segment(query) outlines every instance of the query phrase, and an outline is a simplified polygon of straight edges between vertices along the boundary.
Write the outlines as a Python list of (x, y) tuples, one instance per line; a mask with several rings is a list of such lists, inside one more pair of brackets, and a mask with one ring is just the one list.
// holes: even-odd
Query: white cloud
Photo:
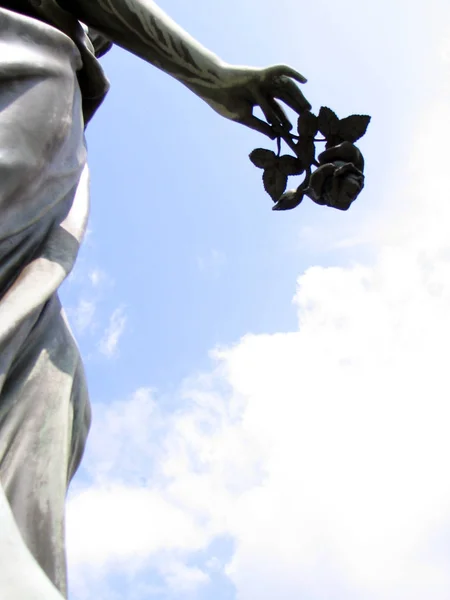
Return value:
[(215, 556), (213, 556), (209, 559), (208, 559), (205, 565), (207, 569), (208, 570), (212, 572), (217, 572), (222, 570), (223, 568), (222, 562)]
[(120, 307), (113, 311), (110, 317), (109, 323), (99, 344), (99, 349), (102, 354), (108, 358), (111, 358), (117, 354), (119, 341), (125, 330), (127, 319), (124, 308)]
[(189, 567), (181, 562), (170, 562), (164, 566), (164, 573), (169, 589), (176, 594), (182, 594), (184, 595), (196, 592), (199, 587), (209, 582), (209, 578), (207, 574), (197, 567)]
[(226, 257), (224, 253), (216, 249), (212, 249), (207, 255), (197, 257), (197, 266), (200, 272), (209, 274), (214, 277), (218, 277), (226, 264)]
[(96, 305), (95, 301), (82, 298), (78, 301), (77, 306), (70, 311), (69, 315), (73, 321), (77, 333), (81, 334), (91, 327), (93, 323), (96, 310)]
[(90, 282), (93, 287), (98, 287), (107, 278), (105, 273), (101, 270), (97, 268), (90, 270), (90, 271), (88, 275)]
[[(67, 298), (65, 303), (67, 315), (76, 335), (80, 337), (83, 336), (88, 339), (98, 335), (98, 329), (102, 326), (102, 322), (105, 318), (104, 301), (106, 288), (113, 286), (113, 281), (104, 271), (97, 267), (93, 268), (81, 261), (70, 275), (70, 282), (66, 288)], [(107, 336), (108, 330), (105, 334), (100, 347), (102, 351), (108, 353), (108, 343)], [(111, 338), (110, 344), (114, 344), (114, 338)], [(97, 346), (97, 338), (94, 342)], [(109, 327), (111, 328), (111, 321)]]
[[(69, 504), (68, 519), (70, 526), (68, 530), (71, 540), (70, 552), (72, 560), (77, 563), (87, 563), (90, 567), (101, 566), (106, 562), (130, 562), (136, 559), (150, 557), (155, 552), (191, 550), (202, 546), (203, 541), (191, 519), (178, 508), (164, 500), (158, 490), (151, 490), (128, 486), (113, 485), (106, 487), (97, 487), (79, 492)], [(89, 549), (83, 534), (89, 530)]]
[[(217, 499), (220, 505), (224, 503), (222, 487), (215, 491), (207, 475), (192, 474), (192, 461), (196, 462), (195, 444), (207, 444), (200, 430), (207, 419), (211, 422), (215, 419), (218, 427), (223, 427), (222, 416), (216, 417), (213, 409), (188, 410), (185, 415), (164, 415), (155, 402), (151, 389), (141, 388), (125, 401), (104, 405), (94, 404), (94, 425), (88, 446), (85, 470), (92, 484), (86, 487), (78, 485), (72, 490), (67, 512), (68, 555), (73, 582), (78, 594), (82, 598), (88, 580), (91, 587), (99, 576), (105, 576), (112, 569), (130, 574), (143, 569), (156, 571), (163, 579), (167, 589), (176, 594), (193, 592), (209, 581), (209, 575), (197, 566), (188, 566), (185, 561), (193, 551), (205, 549), (220, 529), (215, 514), (211, 515), (209, 504)], [(214, 426), (211, 435), (212, 442), (216, 430)]]
[(448, 27), (446, 36), (444, 36), (440, 44), (439, 50), (440, 54), (440, 58), (443, 63), (447, 65), (450, 64), (450, 27)]
[[(298, 597), (303, 592), (312, 595), (322, 579), (363, 597), (423, 599), (431, 588), (435, 599), (450, 596), (450, 580), (445, 563), (438, 567), (432, 554), (432, 537), (450, 522), (450, 481), (446, 475), (446, 457), (450, 449), (446, 424), (449, 420), (446, 349), (450, 328), (450, 285), (447, 277), (447, 289), (439, 297), (420, 283), (421, 269), (414, 257), (391, 252), (375, 269), (312, 269), (300, 281), (298, 300), (301, 310), (301, 331), (294, 334), (244, 340), (236, 349), (223, 354), (233, 387), (249, 398), (245, 416), (254, 435), (271, 448), (265, 483), (241, 497), (232, 515), (232, 529), (239, 543), (229, 571), (242, 597), (271, 598), (276, 589), (284, 598)], [(397, 271), (387, 267), (396, 262)]]

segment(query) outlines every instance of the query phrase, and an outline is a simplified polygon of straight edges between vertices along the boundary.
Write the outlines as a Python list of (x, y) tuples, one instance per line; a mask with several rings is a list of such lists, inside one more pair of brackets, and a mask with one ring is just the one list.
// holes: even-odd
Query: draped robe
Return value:
[(60, 304), (57, 290), (73, 267), (85, 231), (89, 207), (88, 176), (84, 133), (83, 100), (78, 78), (85, 65), (79, 48), (68, 35), (44, 22), (0, 7), (0, 597), (10, 600), (53, 600), (67, 595), (64, 529), (64, 506), (68, 485), (80, 462), (89, 428), (91, 416), (84, 372), (78, 349)]

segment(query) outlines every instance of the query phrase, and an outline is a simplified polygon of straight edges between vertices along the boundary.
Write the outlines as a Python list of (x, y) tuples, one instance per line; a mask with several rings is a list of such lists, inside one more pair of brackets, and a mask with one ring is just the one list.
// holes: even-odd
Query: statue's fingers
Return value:
[(284, 110), (275, 99), (257, 90), (256, 95), (257, 103), (260, 107), (268, 123), (276, 127), (280, 127), (288, 131), (292, 130), (292, 126)]
[(285, 111), (281, 105), (274, 99), (268, 96), (267, 102), (270, 107), (272, 111), (276, 116), (278, 120), (278, 124), (287, 131), (291, 131), (293, 127)]
[(286, 77), (283, 77), (276, 86), (273, 93), (274, 97), (280, 100), (299, 114), (303, 112), (311, 110), (311, 105), (296, 84), (291, 80)]
[(265, 68), (265, 73), (268, 77), (279, 76), (285, 76), (291, 78), (300, 83), (306, 83), (307, 79), (296, 70), (286, 65), (275, 65), (266, 69)]
[(258, 118), (253, 115), (247, 115), (233, 120), (254, 130), (259, 132), (273, 140), (277, 137), (274, 131), (271, 126), (264, 121)]

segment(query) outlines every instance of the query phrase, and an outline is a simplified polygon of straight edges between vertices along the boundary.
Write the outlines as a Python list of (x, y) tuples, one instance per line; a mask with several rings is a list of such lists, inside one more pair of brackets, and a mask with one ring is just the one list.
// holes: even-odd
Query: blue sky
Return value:
[(179, 0), (164, 0), (158, 5), (201, 42), (229, 62), (262, 66), (280, 62), (291, 64), (309, 79), (303, 90), (315, 109), (327, 104), (343, 117), (355, 112), (372, 114), (372, 125), (360, 146), (366, 158), (366, 189), (347, 214), (305, 202), (293, 212), (273, 213), (259, 175), (246, 156), (256, 146), (272, 147), (263, 137), (219, 117), (177, 81), (116, 48), (102, 61), (112, 83), (111, 92), (88, 130), (92, 197), (91, 225), (75, 270), (61, 294), (84, 357), (95, 417), (84, 462), (73, 483), (68, 502), (68, 541), (71, 600), (167, 598), (287, 599), (394, 598), (449, 598), (450, 486), (444, 478), (448, 389), (445, 356), (450, 323), (449, 209), (446, 182), (446, 134), (450, 127), (450, 11), (445, 1), (395, 3), (317, 0), (314, 5), (260, 0), (197, 1), (195, 8)]

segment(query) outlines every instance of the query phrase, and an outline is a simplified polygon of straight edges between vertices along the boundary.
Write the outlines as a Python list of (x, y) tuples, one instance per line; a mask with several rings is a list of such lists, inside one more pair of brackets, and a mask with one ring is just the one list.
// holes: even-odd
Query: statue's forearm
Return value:
[(102, 32), (115, 43), (185, 83), (192, 86), (198, 85), (202, 87), (216, 87), (220, 80), (220, 74), (223, 64), (219, 58), (202, 46), (173, 21), (151, 0), (65, 0), (78, 19)]

